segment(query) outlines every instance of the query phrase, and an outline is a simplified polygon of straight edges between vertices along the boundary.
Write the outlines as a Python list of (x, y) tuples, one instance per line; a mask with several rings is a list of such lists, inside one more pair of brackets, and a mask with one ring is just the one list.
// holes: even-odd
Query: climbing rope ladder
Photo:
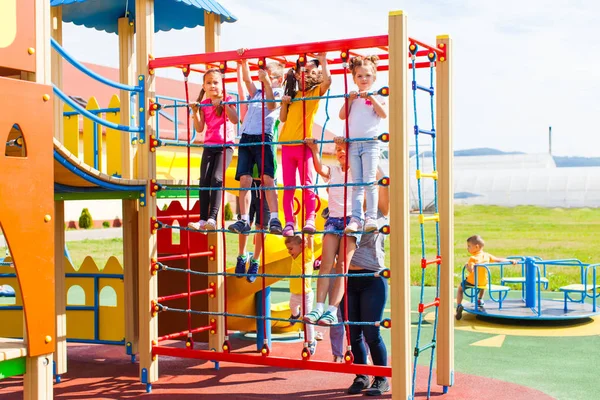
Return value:
[[(440, 268), (441, 262), (437, 183), (438, 175), (436, 168), (436, 163), (434, 99), (435, 90), (433, 85), (435, 61), (437, 57), (436, 52), (430, 51), (426, 54), (429, 61), (429, 87), (418, 85), (416, 78), (416, 60), (419, 47), (417, 43), (412, 42), (408, 48), (411, 55), (412, 75), (412, 90), (414, 125), (416, 172), (418, 195), (419, 218), (421, 249), (421, 268), (420, 291), (418, 309), (418, 320), (416, 340), (414, 351), (414, 356), (412, 393), (414, 398), (417, 374), (417, 366), (420, 355), (427, 350), (430, 350), (430, 355), (427, 391), (427, 398), (430, 398), (432, 373), (435, 353), (438, 317), (438, 309), (440, 302)], [(420, 129), (417, 109), (417, 91), (429, 93), (430, 101), (431, 130)], [(424, 214), (422, 179), (433, 179), (434, 185), (434, 213), (431, 217)], [(421, 135), (429, 136), (431, 140), (432, 168), (431, 172), (422, 172), (420, 145), (419, 139)], [(435, 298), (433, 302), (425, 303), (425, 279), (427, 266), (436, 264), (436, 275)], [(421, 346), (421, 339), (425, 310), (432, 307), (436, 308), (433, 324), (433, 330), (431, 340), (427, 343)], [(425, 226), (427, 222), (435, 222), (435, 258), (427, 259), (428, 255), (425, 234)]]

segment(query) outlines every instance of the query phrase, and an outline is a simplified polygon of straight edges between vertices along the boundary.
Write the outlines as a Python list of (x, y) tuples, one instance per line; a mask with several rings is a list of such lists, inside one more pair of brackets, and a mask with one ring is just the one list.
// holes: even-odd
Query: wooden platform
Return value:
[(19, 358), (27, 356), (26, 344), (22, 340), (18, 339), (0, 338), (0, 362), (3, 361)]

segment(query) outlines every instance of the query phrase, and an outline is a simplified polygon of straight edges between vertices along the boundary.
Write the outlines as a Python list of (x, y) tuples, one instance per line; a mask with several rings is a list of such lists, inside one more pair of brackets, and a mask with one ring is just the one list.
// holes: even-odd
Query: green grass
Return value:
[[(462, 267), (468, 258), (466, 247), (466, 238), (475, 234), (481, 235), (486, 241), (485, 250), (499, 257), (522, 255), (536, 255), (546, 259), (557, 259), (576, 258), (585, 263), (600, 262), (595, 250), (596, 246), (596, 232), (600, 232), (600, 209), (553, 209), (529, 206), (516, 207), (512, 208), (492, 206), (456, 206), (455, 211), (455, 284), (460, 282)], [(102, 265), (110, 255), (115, 255), (122, 263), (122, 239), (110, 239), (108, 240), (88, 240), (67, 243), (70, 253), (76, 266), (80, 265), (86, 255), (93, 254), (95, 259)], [(419, 285), (421, 277), (420, 261), (421, 257), (420, 231), (417, 219), (414, 215), (411, 219), (411, 280), (413, 285)], [(579, 269), (574, 267), (549, 267), (548, 274), (550, 281), (550, 289), (555, 290), (562, 285), (579, 282)], [(426, 258), (431, 259), (435, 254), (435, 223), (425, 223)], [(237, 255), (237, 235), (227, 235), (227, 258), (232, 261)], [(430, 266), (426, 271), (425, 285), (435, 285), (435, 266)], [(508, 275), (520, 274), (520, 267), (510, 267)], [(498, 282), (499, 273), (498, 268), (492, 268), (493, 281)], [(386, 245), (386, 265), (389, 265), (389, 241)], [(248, 250), (252, 249), (252, 237), (248, 242)], [(4, 249), (0, 248), (0, 254), (4, 254)]]

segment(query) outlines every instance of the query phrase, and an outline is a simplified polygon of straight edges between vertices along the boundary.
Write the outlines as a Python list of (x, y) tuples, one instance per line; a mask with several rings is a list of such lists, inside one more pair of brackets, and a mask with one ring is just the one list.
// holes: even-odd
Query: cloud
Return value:
[[(553, 126), (553, 150), (558, 155), (598, 156), (597, 144), (600, 130), (594, 122), (600, 111), (598, 96), (600, 89), (600, 46), (596, 39), (600, 18), (600, 3), (582, 0), (507, 0), (500, 2), (468, 0), (410, 0), (401, 4), (408, 17), (409, 35), (433, 44), (437, 34), (450, 34), (453, 39), (454, 99), (454, 131), (456, 148), (487, 147), (536, 153), (547, 151), (547, 126)], [(374, 2), (351, 0), (307, 0), (300, 2), (273, 0), (221, 0), (220, 2), (238, 17), (238, 22), (222, 26), (221, 48), (259, 47), (385, 34), (387, 30), (388, 12), (399, 8), (397, 0), (381, 0)], [(118, 63), (117, 37), (67, 24), (64, 29), (65, 47), (80, 60), (114, 66)], [(190, 54), (203, 52), (203, 28), (157, 34), (155, 56)], [(340, 102), (333, 101), (330, 107), (331, 125), (335, 130), (341, 126), (336, 117)], [(340, 76), (336, 76), (333, 90), (343, 90)], [(425, 118), (428, 112), (426, 101), (418, 110)], [(378, 83), (385, 84), (385, 74), (379, 74)], [(324, 104), (317, 119), (324, 120)], [(179, 72), (171, 71), (168, 75), (179, 78)], [(419, 79), (428, 77), (420, 73)]]

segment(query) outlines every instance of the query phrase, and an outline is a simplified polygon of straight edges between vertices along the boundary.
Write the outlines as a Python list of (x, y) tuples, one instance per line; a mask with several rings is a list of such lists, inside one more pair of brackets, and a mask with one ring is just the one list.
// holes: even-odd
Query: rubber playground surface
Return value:
[[(482, 321), (465, 312), (462, 320), (456, 323), (455, 336), (455, 385), (444, 395), (433, 379), (431, 397), (442, 399), (591, 399), (596, 398), (597, 380), (600, 370), (600, 317), (567, 326), (555, 323), (537, 324), (510, 324), (505, 321)], [(159, 380), (153, 384), (152, 393), (147, 395), (138, 378), (138, 365), (130, 363), (122, 348), (110, 346), (69, 344), (68, 371), (54, 387), (55, 399), (113, 399), (142, 397), (152, 399), (184, 399), (188, 398), (229, 399), (285, 398), (290, 399), (339, 399), (361, 397), (347, 395), (345, 391), (352, 382), (353, 376), (313, 371), (284, 370), (276, 368), (228, 363), (220, 363), (220, 370), (215, 370), (213, 362), (160, 357)], [(294, 334), (272, 345), (272, 355), (299, 358), (302, 345), (301, 339)], [(0, 399), (22, 399), (22, 378), (16, 377), (0, 381)], [(429, 356), (426, 352), (419, 360), (416, 390), (416, 398), (426, 398)], [(256, 347), (250, 336), (232, 335), (232, 343), (237, 352), (252, 352)], [(316, 359), (330, 360), (330, 346), (326, 329), (316, 328), (324, 332), (324, 340), (318, 343)], [(274, 303), (286, 300), (285, 284), (277, 284), (272, 293)], [(423, 344), (431, 335), (431, 326), (428, 322), (422, 329)], [(418, 288), (412, 288), (412, 309), (418, 301)], [(545, 293), (545, 297), (561, 299), (561, 293)], [(384, 340), (390, 343), (390, 331), (384, 330)], [(412, 327), (413, 341), (417, 327)], [(425, 296), (432, 296), (434, 292), (428, 291)], [(390, 393), (380, 398), (392, 398)], [(432, 316), (426, 316), (425, 320), (430, 321)]]

